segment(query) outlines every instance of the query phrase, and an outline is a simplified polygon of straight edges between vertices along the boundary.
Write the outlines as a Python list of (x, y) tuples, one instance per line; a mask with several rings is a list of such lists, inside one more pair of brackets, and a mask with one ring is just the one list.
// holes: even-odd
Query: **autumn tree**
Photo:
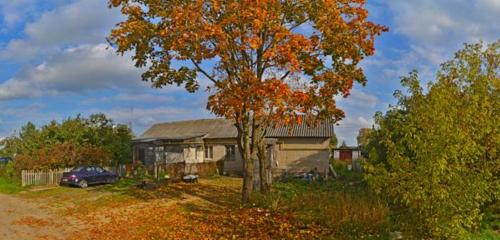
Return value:
[(469, 233), (478, 229), (484, 207), (500, 199), (500, 53), (500, 40), (487, 46), (480, 44), (467, 45), (455, 54), (455, 58), (443, 64), (438, 72), (436, 81), (429, 84), (425, 92), (421, 86), (418, 74), (414, 72), (402, 79), (403, 86), (407, 88), (408, 94), (398, 91), (395, 95), (400, 102), (385, 114), (378, 113), (375, 118), (378, 129), (371, 134), (368, 149), (370, 158), (365, 168), (367, 181), (373, 189), (389, 198), (396, 217), (395, 222), (407, 234), (419, 239), (470, 239)]
[[(337, 108), (334, 96), (339, 95), (347, 96), (355, 82), (365, 83), (366, 79), (359, 64), (362, 59), (374, 53), (374, 39), (386, 28), (366, 20), (368, 16), (364, 0), (299, 0), (289, 1), (267, 0), (190, 0), (184, 1), (162, 0), (109, 0), (110, 6), (119, 8), (127, 18), (112, 30), (109, 41), (120, 54), (132, 50), (136, 67), (147, 68), (142, 76), (143, 80), (151, 82), (154, 87), (161, 87), (172, 84), (183, 85), (190, 93), (199, 89), (199, 74), (210, 83), (207, 89), (210, 94), (207, 108), (215, 114), (233, 120), (238, 132), (238, 148), (244, 163), (243, 201), (247, 202), (253, 187), (254, 159), (259, 159), (260, 175), (265, 177), (267, 166), (264, 138), (267, 128), (280, 124), (284, 125), (305, 120), (312, 123), (319, 119), (330, 119), (338, 122), (345, 114)], [(261, 191), (269, 190), (269, 183), (261, 182)]]
[(371, 128), (360, 128), (358, 132), (357, 139), (356, 137), (358, 146), (366, 146), (367, 142), (368, 144), (368, 139), (369, 135), (372, 130)]

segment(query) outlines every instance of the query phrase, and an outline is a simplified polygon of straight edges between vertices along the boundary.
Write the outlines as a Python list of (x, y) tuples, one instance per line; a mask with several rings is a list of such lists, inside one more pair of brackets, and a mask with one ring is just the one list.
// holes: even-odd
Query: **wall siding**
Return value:
[(212, 161), (224, 161), (224, 172), (231, 174), (241, 174), (243, 169), (243, 163), (240, 152), (236, 146), (236, 160), (226, 160), (226, 145), (237, 145), (236, 139), (206, 139), (205, 144), (206, 146), (210, 145), (213, 146), (213, 157)]
[(278, 143), (279, 146), (276, 152), (276, 162), (274, 167), (287, 172), (307, 172), (315, 168), (321, 173), (325, 172), (328, 168), (329, 160), (329, 139), (325, 138), (282, 138)]
[[(307, 172), (317, 167), (319, 172), (323, 172), (327, 170), (329, 162), (329, 138), (304, 137), (288, 138), (280, 138), (274, 148), (274, 162), (272, 167), (280, 171), (295, 172)], [(186, 163), (195, 163), (224, 161), (224, 172), (231, 174), (242, 174), (243, 168), (243, 162), (238, 148), (236, 147), (236, 160), (226, 160), (226, 145), (237, 145), (236, 139), (204, 139), (204, 146), (199, 148), (190, 147), (186, 147), (181, 155), (185, 160)], [(204, 159), (204, 148), (207, 146), (213, 146), (213, 159)]]

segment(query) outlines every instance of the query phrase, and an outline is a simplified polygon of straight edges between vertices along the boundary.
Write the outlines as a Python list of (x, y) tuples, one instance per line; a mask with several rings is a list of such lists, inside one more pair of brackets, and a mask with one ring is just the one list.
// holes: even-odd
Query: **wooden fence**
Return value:
[[(42, 170), (22, 170), (21, 174), (22, 186), (43, 185), (58, 185), (61, 179), (64, 172), (68, 172), (73, 168), (62, 168), (64, 169)], [(120, 165), (116, 167), (105, 167), (106, 170), (116, 174), (120, 177), (124, 177), (126, 173), (126, 169), (125, 165)]]

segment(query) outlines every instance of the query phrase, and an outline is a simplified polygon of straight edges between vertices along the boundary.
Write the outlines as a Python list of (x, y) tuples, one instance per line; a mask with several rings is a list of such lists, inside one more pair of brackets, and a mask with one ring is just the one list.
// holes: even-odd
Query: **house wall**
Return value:
[[(319, 172), (323, 172), (327, 170), (329, 162), (329, 138), (280, 138), (274, 149), (272, 168), (279, 170), (277, 172), (285, 171), (290, 172), (307, 172), (315, 168), (317, 168)], [(236, 159), (232, 161), (226, 160), (226, 145), (236, 145), (236, 139), (205, 139), (205, 146), (213, 146), (213, 159), (209, 160), (207, 159), (204, 161), (224, 161), (224, 172), (231, 173), (242, 174), (243, 170), (243, 162), (238, 149), (236, 147)]]
[(327, 170), (329, 162), (329, 138), (294, 138), (283, 138), (279, 139), (276, 154), (275, 168), (283, 171), (292, 172), (307, 172), (315, 168), (321, 173), (325, 172)]
[[(236, 139), (205, 139), (205, 146), (213, 146), (213, 159), (205, 159), (205, 161), (224, 161), (224, 171), (228, 173), (232, 173), (241, 174), (243, 169), (243, 161), (240, 153), (237, 147), (237, 143)], [(230, 160), (226, 159), (226, 145), (234, 145), (236, 152), (234, 160)]]
[(348, 164), (353, 164), (354, 161), (358, 160), (361, 156), (361, 152), (360, 150), (348, 149), (337, 149), (333, 150), (333, 156), (335, 160), (343, 161), (344, 162)]
[(184, 157), (184, 161), (187, 163), (202, 163), (204, 160), (204, 151), (203, 147), (199, 146), (198, 147), (192, 146), (187, 146), (183, 148)]
[[(291, 138), (280, 138), (274, 148), (273, 155), (273, 160), (272, 167), (280, 172), (284, 171), (291, 172), (307, 172), (315, 168), (320, 172), (324, 172), (328, 167), (329, 161), (329, 138)], [(236, 146), (237, 144), (236, 139), (204, 139), (204, 144), (199, 146), (192, 144), (184, 145), (183, 150), (181, 154), (186, 163), (196, 163), (224, 161), (224, 172), (231, 174), (242, 174), (243, 170), (243, 163), (240, 152)], [(234, 160), (228, 160), (226, 157), (226, 145), (234, 145), (236, 151)], [(204, 149), (209, 146), (213, 146), (213, 159), (204, 159)], [(145, 150), (146, 159), (155, 159), (154, 152)], [(145, 162), (150, 163), (150, 161)]]

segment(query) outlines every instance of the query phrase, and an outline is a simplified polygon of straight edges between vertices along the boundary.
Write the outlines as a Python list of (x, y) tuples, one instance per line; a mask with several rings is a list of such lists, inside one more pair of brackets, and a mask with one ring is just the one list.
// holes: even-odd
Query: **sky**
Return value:
[[(206, 108), (207, 93), (202, 90), (193, 94), (174, 86), (154, 90), (140, 78), (141, 70), (134, 67), (129, 54), (121, 56), (108, 47), (105, 38), (116, 23), (124, 18), (116, 9), (108, 9), (106, 0), (0, 0), (0, 138), (16, 134), (23, 125), (30, 121), (40, 126), (54, 120), (58, 121), (81, 114), (87, 116), (93, 113), (104, 113), (119, 123), (131, 124), (135, 134), (139, 135), (152, 124), (160, 122), (214, 117)], [(376, 40), (376, 54), (361, 62), (368, 80), (367, 86), (356, 85), (348, 98), (338, 98), (338, 105), (347, 115), (336, 128), (337, 139), (354, 146), (359, 128), (373, 126), (373, 114), (379, 111), (385, 111), (390, 104), (394, 104), (393, 92), (400, 87), (399, 79), (414, 69), (418, 70), (423, 83), (433, 80), (439, 64), (453, 57), (453, 53), (461, 48), (464, 43), (491, 42), (500, 38), (500, 0), (395, 0), (391, 1), (377, 0), (367, 0), (367, 7), (370, 13), (370, 20), (389, 27), (390, 31)]]

